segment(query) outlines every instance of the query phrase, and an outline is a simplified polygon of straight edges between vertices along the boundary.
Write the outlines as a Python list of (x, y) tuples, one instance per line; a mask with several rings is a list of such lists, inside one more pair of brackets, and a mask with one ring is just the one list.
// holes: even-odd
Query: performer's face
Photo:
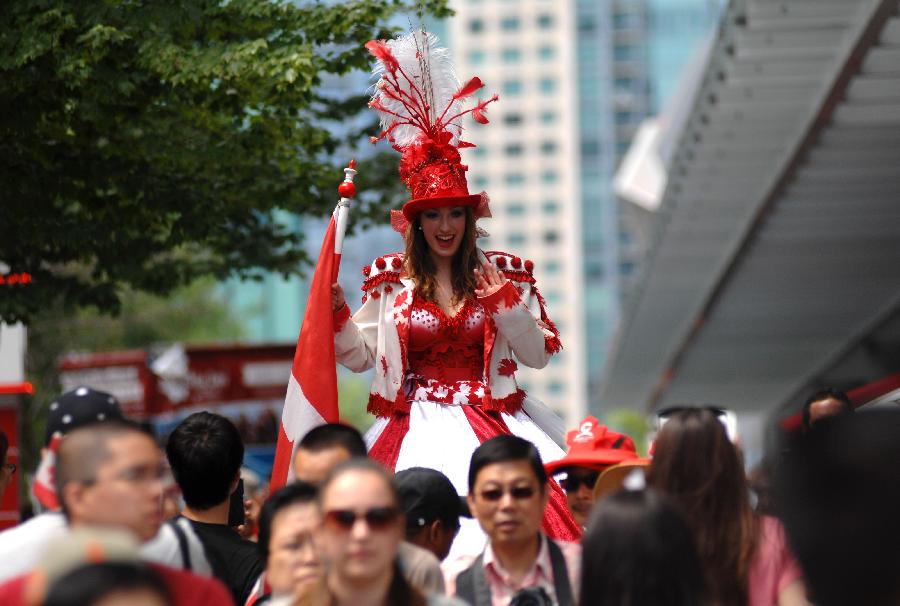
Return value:
[(452, 258), (460, 248), (466, 229), (466, 215), (465, 208), (460, 206), (424, 210), (420, 216), (420, 225), (432, 255), (437, 257)]

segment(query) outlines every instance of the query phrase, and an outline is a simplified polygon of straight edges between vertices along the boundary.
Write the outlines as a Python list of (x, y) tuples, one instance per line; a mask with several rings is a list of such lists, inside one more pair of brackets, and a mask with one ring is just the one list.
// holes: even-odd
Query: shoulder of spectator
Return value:
[(466, 555), (456, 557), (452, 560), (445, 560), (441, 565), (441, 569), (443, 573), (446, 593), (450, 597), (456, 593), (455, 582), (458, 575), (466, 569), (470, 567), (478, 556)]

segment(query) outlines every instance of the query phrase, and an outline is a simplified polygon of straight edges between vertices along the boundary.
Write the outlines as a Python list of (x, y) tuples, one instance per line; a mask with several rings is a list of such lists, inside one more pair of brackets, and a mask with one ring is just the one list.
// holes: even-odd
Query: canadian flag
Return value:
[(336, 220), (331, 218), (318, 259), (292, 365), (291, 375), (289, 379), (270, 483), (270, 491), (274, 492), (293, 478), (293, 456), (296, 442), (313, 427), (326, 423), (337, 422), (339, 418), (331, 288), (339, 267), (340, 255), (335, 253)]

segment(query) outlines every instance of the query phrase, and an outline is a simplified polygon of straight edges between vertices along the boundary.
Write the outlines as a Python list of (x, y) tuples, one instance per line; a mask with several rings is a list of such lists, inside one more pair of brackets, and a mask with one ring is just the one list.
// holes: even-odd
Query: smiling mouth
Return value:
[(452, 244), (455, 238), (455, 235), (446, 236), (442, 236), (436, 235), (435, 237), (439, 245), (443, 246), (448, 247)]

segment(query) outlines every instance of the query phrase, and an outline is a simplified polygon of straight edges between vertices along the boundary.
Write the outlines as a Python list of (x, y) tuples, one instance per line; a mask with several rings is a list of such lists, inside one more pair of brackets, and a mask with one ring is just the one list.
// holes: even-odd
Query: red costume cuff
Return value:
[(333, 322), (334, 332), (336, 333), (341, 331), (346, 323), (350, 319), (351, 315), (349, 306), (344, 302), (344, 305), (336, 311), (333, 312)]

